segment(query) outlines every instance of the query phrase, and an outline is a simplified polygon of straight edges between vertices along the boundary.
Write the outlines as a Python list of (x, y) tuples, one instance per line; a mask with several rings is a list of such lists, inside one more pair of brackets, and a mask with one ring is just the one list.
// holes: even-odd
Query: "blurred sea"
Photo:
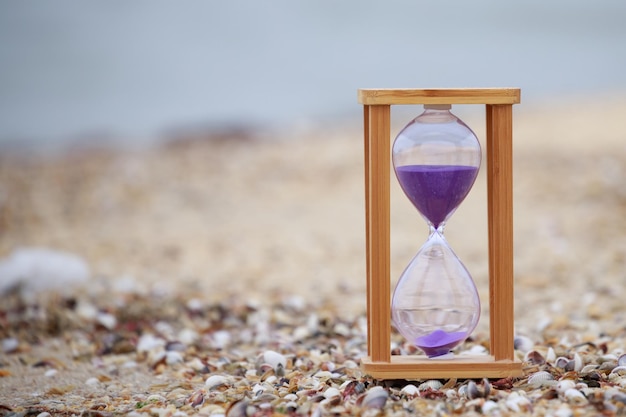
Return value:
[(337, 123), (361, 116), (355, 90), (364, 87), (460, 87), (521, 86), (525, 106), (556, 96), (626, 92), (626, 2), (622, 0), (535, 0), (508, 2), (494, 0), (454, 1), (395, 0), (382, 2), (355, 0), (182, 1), (147, 0), (69, 1), (40, 2), (19, 0), (0, 2), (0, 142), (29, 141), (48, 144), (115, 136), (149, 141), (169, 129), (187, 126), (258, 126), (270, 128)]

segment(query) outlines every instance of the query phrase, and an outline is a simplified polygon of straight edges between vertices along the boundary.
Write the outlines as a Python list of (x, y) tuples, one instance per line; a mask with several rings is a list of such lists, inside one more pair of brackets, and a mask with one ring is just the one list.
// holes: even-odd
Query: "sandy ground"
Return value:
[[(148, 288), (163, 294), (185, 294), (211, 301), (240, 297), (262, 302), (279, 294), (298, 295), (313, 305), (331, 303), (345, 316), (362, 315), (365, 309), (363, 155), (359, 120), (342, 128), (311, 130), (260, 138), (240, 133), (216, 137), (198, 132), (150, 149), (121, 151), (77, 149), (54, 156), (18, 156), (4, 152), (0, 157), (0, 255), (7, 256), (17, 247), (46, 247), (75, 253), (87, 261), (94, 277), (88, 291), (105, 294), (124, 288)], [(548, 322), (564, 321), (575, 327), (557, 336), (583, 341), (604, 334), (615, 334), (626, 325), (622, 291), (626, 278), (626, 101), (611, 96), (517, 106), (514, 115), (514, 179), (516, 298), (516, 326), (518, 333), (539, 339)], [(445, 229), (449, 241), (474, 276), (487, 309), (486, 200), (484, 169), (477, 184)], [(392, 194), (392, 278), (393, 282), (427, 236), (426, 226), (394, 182)], [(481, 110), (459, 114), (484, 138)], [(483, 319), (478, 330), (483, 333), (489, 324)], [(409, 120), (393, 120), (397, 128)]]

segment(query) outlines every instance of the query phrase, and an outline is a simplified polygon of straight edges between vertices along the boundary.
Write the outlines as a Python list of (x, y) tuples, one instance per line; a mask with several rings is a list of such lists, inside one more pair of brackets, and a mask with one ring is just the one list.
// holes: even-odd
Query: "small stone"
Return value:
[(96, 386), (100, 384), (100, 380), (98, 378), (94, 377), (93, 377), (86, 380), (85, 384), (89, 386)]
[(15, 338), (10, 337), (12, 338), (7, 338), (3, 339), (1, 344), (2, 348), (3, 353), (13, 353), (17, 351), (19, 347), (19, 341)]

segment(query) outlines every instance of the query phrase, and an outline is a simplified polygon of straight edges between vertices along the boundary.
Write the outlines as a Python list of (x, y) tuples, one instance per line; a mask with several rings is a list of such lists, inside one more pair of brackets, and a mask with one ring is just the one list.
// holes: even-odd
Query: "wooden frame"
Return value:
[[(486, 88), (479, 89), (358, 89), (358, 100), (364, 107), (365, 191), (367, 285), (368, 357), (362, 358), (361, 364), (363, 371), (377, 379), (477, 378), (498, 378), (522, 375), (521, 362), (514, 357), (513, 229), (512, 174), (512, 105), (520, 102), (520, 90), (516, 88)], [(457, 356), (452, 359), (429, 359), (425, 356), (391, 356), (390, 223), (390, 172), (391, 168), (390, 117), (391, 105), (405, 105), (409, 104), (486, 104), (486, 139), (489, 259), (490, 352), (488, 356)]]

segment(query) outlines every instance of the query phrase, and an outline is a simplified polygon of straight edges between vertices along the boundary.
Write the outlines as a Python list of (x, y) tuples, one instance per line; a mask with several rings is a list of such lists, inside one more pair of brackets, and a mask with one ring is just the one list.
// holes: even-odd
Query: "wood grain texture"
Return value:
[(503, 378), (523, 375), (521, 361), (506, 360), (496, 361), (493, 356), (481, 355), (469, 355), (467, 356), (458, 356), (452, 359), (439, 360), (435, 359), (429, 359), (424, 356), (391, 356), (389, 363), (376, 363), (369, 357), (361, 358), (361, 367), (365, 373), (375, 378), (382, 379), (436, 379), (459, 378)]
[(487, 171), (489, 259), (490, 335), (490, 351), (496, 360), (513, 359), (514, 349), (514, 327), (513, 236), (513, 188), (512, 165), (512, 105), (486, 105), (487, 133)]
[(365, 105), (400, 105), (423, 104), (515, 104), (520, 102), (520, 88), (467, 88), (463, 89), (358, 89), (358, 102)]
[(388, 362), (390, 357), (391, 310), (390, 305), (390, 164), (391, 159), (390, 132), (390, 106), (384, 105), (368, 106), (368, 165), (367, 172), (369, 185), (367, 193), (368, 203), (367, 215), (369, 240), (367, 258), (369, 274), (368, 279), (368, 309), (370, 352), (371, 360)]

